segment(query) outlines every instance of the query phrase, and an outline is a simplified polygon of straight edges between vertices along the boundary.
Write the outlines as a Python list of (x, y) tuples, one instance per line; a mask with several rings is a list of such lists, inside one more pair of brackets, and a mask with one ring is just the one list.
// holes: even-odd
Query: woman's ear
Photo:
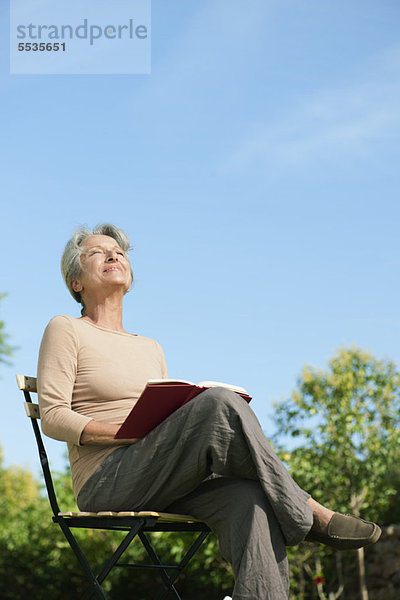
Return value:
[(71, 284), (73, 291), (77, 293), (81, 292), (83, 289), (83, 287), (80, 281), (81, 280), (73, 280)]

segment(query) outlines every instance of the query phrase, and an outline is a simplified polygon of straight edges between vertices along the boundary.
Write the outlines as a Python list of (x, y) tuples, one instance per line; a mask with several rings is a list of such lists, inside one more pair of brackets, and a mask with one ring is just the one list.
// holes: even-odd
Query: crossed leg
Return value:
[(289, 591), (288, 565), (284, 538), (276, 518), (259, 483), (255, 481), (218, 477), (204, 482), (196, 490), (167, 507), (168, 512), (190, 514), (208, 523), (218, 538), (221, 554), (232, 565), (235, 581), (233, 600), (287, 600)]

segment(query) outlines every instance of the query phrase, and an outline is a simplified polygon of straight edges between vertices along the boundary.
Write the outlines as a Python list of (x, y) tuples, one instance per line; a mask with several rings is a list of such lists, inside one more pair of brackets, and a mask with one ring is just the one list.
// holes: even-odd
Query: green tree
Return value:
[[(393, 483), (399, 457), (400, 375), (393, 361), (377, 359), (369, 353), (357, 348), (343, 348), (330, 360), (327, 371), (306, 366), (290, 399), (278, 404), (276, 408), (276, 418), (278, 429), (275, 439), (289, 436), (297, 441), (296, 448), (282, 455), (298, 483), (320, 502), (342, 512), (348, 512), (384, 523), (394, 504), (398, 504), (399, 490)], [(358, 554), (358, 563), (361, 598), (366, 600), (368, 596), (364, 573), (364, 555), (362, 549)], [(314, 569), (322, 555), (325, 559), (333, 554), (328, 550), (319, 550), (314, 557)]]
[[(0, 321), (0, 362), (4, 363), (9, 364), (9, 363), (5, 357), (10, 356), (15, 348), (12, 347), (7, 343), (8, 335), (4, 330), (4, 321)], [(0, 301), (6, 297), (6, 294), (0, 294)]]

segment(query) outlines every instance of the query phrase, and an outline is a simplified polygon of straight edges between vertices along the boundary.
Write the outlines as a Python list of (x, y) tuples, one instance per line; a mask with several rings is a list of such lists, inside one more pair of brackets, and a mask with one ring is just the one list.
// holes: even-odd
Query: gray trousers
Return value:
[(309, 495), (298, 487), (272, 449), (250, 407), (240, 396), (222, 388), (210, 388), (175, 412), (166, 420), (137, 443), (116, 450), (110, 454), (84, 485), (78, 496), (78, 505), (81, 510), (90, 511), (155, 510), (190, 514), (206, 522), (218, 537), (221, 553), (232, 565), (235, 578), (233, 600), (288, 600), (289, 580), (285, 545), (294, 545), (304, 539), (313, 522), (312, 511), (307, 502)]

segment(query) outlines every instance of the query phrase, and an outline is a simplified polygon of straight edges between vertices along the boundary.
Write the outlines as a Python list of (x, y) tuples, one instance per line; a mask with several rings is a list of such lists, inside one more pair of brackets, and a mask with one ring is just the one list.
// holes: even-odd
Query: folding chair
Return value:
[[(50, 504), (53, 514), (52, 520), (59, 525), (91, 584), (81, 599), (88, 600), (94, 596), (104, 600), (108, 598), (101, 584), (115, 566), (152, 568), (159, 571), (164, 588), (157, 599), (162, 600), (172, 593), (176, 599), (183, 600), (175, 587), (175, 581), (205, 540), (210, 531), (207, 525), (187, 515), (178, 515), (151, 511), (129, 512), (60, 512), (48, 460), (38, 422), (40, 418), (39, 405), (32, 402), (31, 393), (37, 392), (36, 378), (17, 375), (17, 383), (25, 398), (25, 408), (27, 415), (31, 420), (38, 447), (39, 455)], [(97, 529), (122, 532), (127, 532), (117, 548), (96, 576), (72, 532), (73, 528)], [(164, 564), (157, 554), (147, 534), (152, 532), (194, 532), (196, 535), (185, 555), (178, 564)], [(121, 562), (120, 559), (135, 538), (139, 539), (151, 561), (151, 564)]]

